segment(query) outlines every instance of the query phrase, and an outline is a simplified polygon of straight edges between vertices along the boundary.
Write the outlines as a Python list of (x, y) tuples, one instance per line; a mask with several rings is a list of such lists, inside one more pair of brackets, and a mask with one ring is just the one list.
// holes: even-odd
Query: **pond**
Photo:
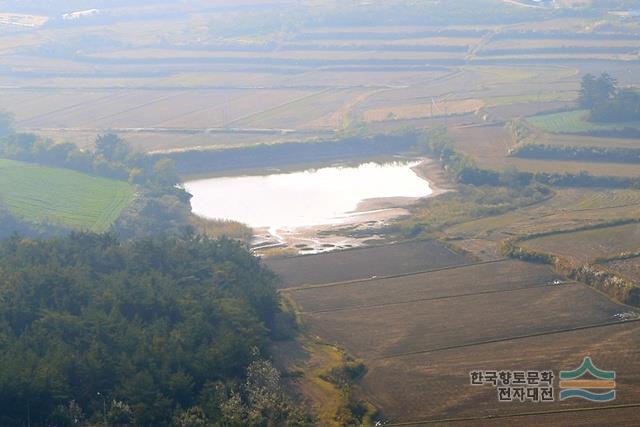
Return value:
[(356, 166), (334, 166), (296, 172), (249, 176), (219, 177), (185, 182), (185, 189), (193, 195), (192, 205), (195, 215), (211, 219), (226, 219), (239, 221), (255, 228), (266, 227), (270, 229), (292, 229), (304, 226), (338, 224), (355, 214), (359, 204), (367, 199), (400, 197), (417, 198), (428, 196), (432, 192), (428, 182), (419, 177), (412, 169), (421, 162), (398, 161), (384, 164), (366, 163)]

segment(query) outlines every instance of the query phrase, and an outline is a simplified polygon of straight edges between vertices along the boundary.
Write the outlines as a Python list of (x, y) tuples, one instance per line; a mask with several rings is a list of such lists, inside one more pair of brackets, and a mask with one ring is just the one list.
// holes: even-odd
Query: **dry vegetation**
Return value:
[(624, 276), (629, 278), (637, 283), (640, 283), (640, 257), (636, 257), (628, 259), (611, 261), (605, 264), (607, 268), (619, 273)]
[(197, 231), (195, 232), (215, 238), (226, 237), (239, 240), (248, 244), (251, 240), (253, 235), (253, 230), (244, 224), (236, 221), (228, 220), (216, 220), (203, 218), (192, 215), (189, 219), (189, 223)]
[(523, 246), (539, 251), (574, 259), (578, 261), (591, 260), (595, 258), (613, 256), (625, 252), (634, 252), (640, 250), (640, 224), (628, 224), (619, 226), (567, 233), (561, 233), (526, 241)]
[[(556, 190), (552, 198), (542, 203), (523, 208), (500, 215), (470, 221), (447, 228), (444, 234), (451, 239), (455, 239), (455, 244), (485, 258), (494, 256), (501, 241), (516, 236), (521, 236), (558, 231), (569, 230), (616, 220), (637, 218), (640, 213), (640, 190), (601, 190), (579, 189)], [(632, 244), (632, 240), (626, 238), (627, 242)]]

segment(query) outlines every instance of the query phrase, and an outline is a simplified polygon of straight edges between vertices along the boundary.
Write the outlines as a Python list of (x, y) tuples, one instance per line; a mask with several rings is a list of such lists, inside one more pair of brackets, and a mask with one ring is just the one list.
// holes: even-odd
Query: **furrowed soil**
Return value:
[[(394, 422), (470, 417), (481, 418), (459, 424), (464, 426), (549, 425), (580, 425), (591, 426), (614, 425), (633, 425), (632, 420), (637, 423), (637, 414), (625, 409), (584, 413), (572, 413), (511, 418), (500, 420), (486, 420), (481, 417), (531, 412), (581, 408), (594, 409), (602, 406), (576, 399), (551, 403), (498, 403), (496, 389), (490, 386), (470, 386), (469, 372), (473, 370), (555, 370), (571, 370), (579, 366), (585, 356), (590, 355), (598, 367), (616, 371), (617, 399), (610, 404), (627, 404), (640, 402), (640, 374), (637, 368), (640, 361), (640, 324), (633, 322), (609, 326), (493, 343), (369, 362), (369, 372), (363, 380), (362, 387), (375, 404)], [(536, 318), (525, 311), (533, 323)]]
[(463, 264), (467, 262), (466, 258), (435, 241), (427, 240), (393, 245), (355, 249), (331, 253), (265, 260), (268, 267), (281, 276), (283, 287), (287, 287), (338, 282), (368, 278), (375, 276), (386, 276), (404, 274)]
[[(563, 282), (549, 267), (512, 260), (498, 260), (441, 268), (434, 271), (384, 278), (374, 278), (291, 288), (280, 291), (297, 306), (307, 334), (334, 345), (363, 360), (369, 370), (358, 386), (362, 396), (380, 410), (385, 421), (396, 423), (448, 425), (449, 421), (436, 421), (463, 418), (459, 425), (513, 425), (514, 421), (538, 426), (550, 421), (570, 423), (584, 421), (586, 425), (598, 425), (597, 420), (620, 420), (623, 426), (631, 412), (625, 407), (607, 409), (608, 415), (572, 411), (592, 408), (589, 403), (573, 400), (551, 403), (498, 403), (496, 389), (488, 386), (474, 387), (469, 385), (469, 371), (474, 370), (567, 370), (576, 368), (587, 354), (601, 369), (616, 369), (619, 380), (617, 405), (640, 402), (640, 373), (637, 369), (640, 358), (640, 326), (637, 322), (620, 323), (614, 315), (628, 310), (581, 283)], [(301, 274), (297, 262), (303, 261), (306, 270), (315, 265), (320, 282), (323, 271), (329, 275), (339, 267), (340, 256), (362, 250), (310, 256), (289, 258), (287, 264), (279, 264), (281, 276), (290, 273)], [(571, 410), (555, 414), (532, 414), (538, 411)], [(296, 275), (298, 284), (310, 282)], [(388, 246), (388, 254), (394, 254), (394, 246)], [(384, 246), (376, 250), (384, 254)]]
[[(417, 299), (404, 299), (402, 285), (396, 285), (394, 278), (386, 283), (387, 288), (368, 290), (378, 297), (367, 305), (334, 311), (326, 310), (304, 314), (303, 318), (312, 332), (331, 343), (343, 346), (357, 356), (365, 359), (390, 357), (415, 352), (429, 352), (453, 346), (467, 345), (473, 343), (555, 331), (611, 321), (613, 315), (620, 310), (617, 306), (590, 289), (578, 284), (550, 285), (551, 281), (543, 275), (537, 283), (529, 278), (519, 278), (515, 270), (507, 282), (476, 291), (472, 286), (479, 281), (492, 280), (494, 268), (489, 264), (482, 273), (472, 269), (466, 280), (467, 291), (443, 296), (442, 291), (425, 292)], [(330, 298), (340, 299), (341, 288), (328, 288), (325, 293), (330, 293)], [(390, 297), (388, 287), (392, 287), (397, 298)], [(304, 302), (297, 301), (304, 312), (305, 308)], [(291, 295), (296, 299), (297, 295), (299, 291)]]

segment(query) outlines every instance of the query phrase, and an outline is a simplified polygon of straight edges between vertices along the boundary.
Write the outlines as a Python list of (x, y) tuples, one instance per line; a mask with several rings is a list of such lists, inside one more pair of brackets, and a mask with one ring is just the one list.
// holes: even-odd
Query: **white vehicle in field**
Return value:
[(622, 321), (635, 320), (640, 319), (640, 313), (634, 312), (619, 312), (621, 313), (616, 313), (612, 316), (618, 320)]

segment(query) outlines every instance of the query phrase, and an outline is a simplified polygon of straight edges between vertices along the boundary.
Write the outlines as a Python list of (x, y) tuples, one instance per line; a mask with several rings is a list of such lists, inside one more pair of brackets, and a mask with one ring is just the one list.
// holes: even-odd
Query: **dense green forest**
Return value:
[(0, 426), (68, 426), (92, 423), (129, 424), (144, 426), (176, 426), (305, 425), (309, 419), (287, 397), (278, 371), (265, 359), (271, 341), (287, 331), (286, 317), (280, 310), (274, 284), (277, 278), (238, 243), (226, 239), (216, 240), (190, 235), (123, 242), (110, 234), (76, 234), (45, 240), (32, 240), (13, 237), (0, 244)]
[(60, 235), (69, 231), (64, 228), (48, 223), (38, 223), (15, 217), (3, 205), (0, 199), (0, 238), (4, 238), (16, 234), (24, 236), (41, 237), (56, 235)]

